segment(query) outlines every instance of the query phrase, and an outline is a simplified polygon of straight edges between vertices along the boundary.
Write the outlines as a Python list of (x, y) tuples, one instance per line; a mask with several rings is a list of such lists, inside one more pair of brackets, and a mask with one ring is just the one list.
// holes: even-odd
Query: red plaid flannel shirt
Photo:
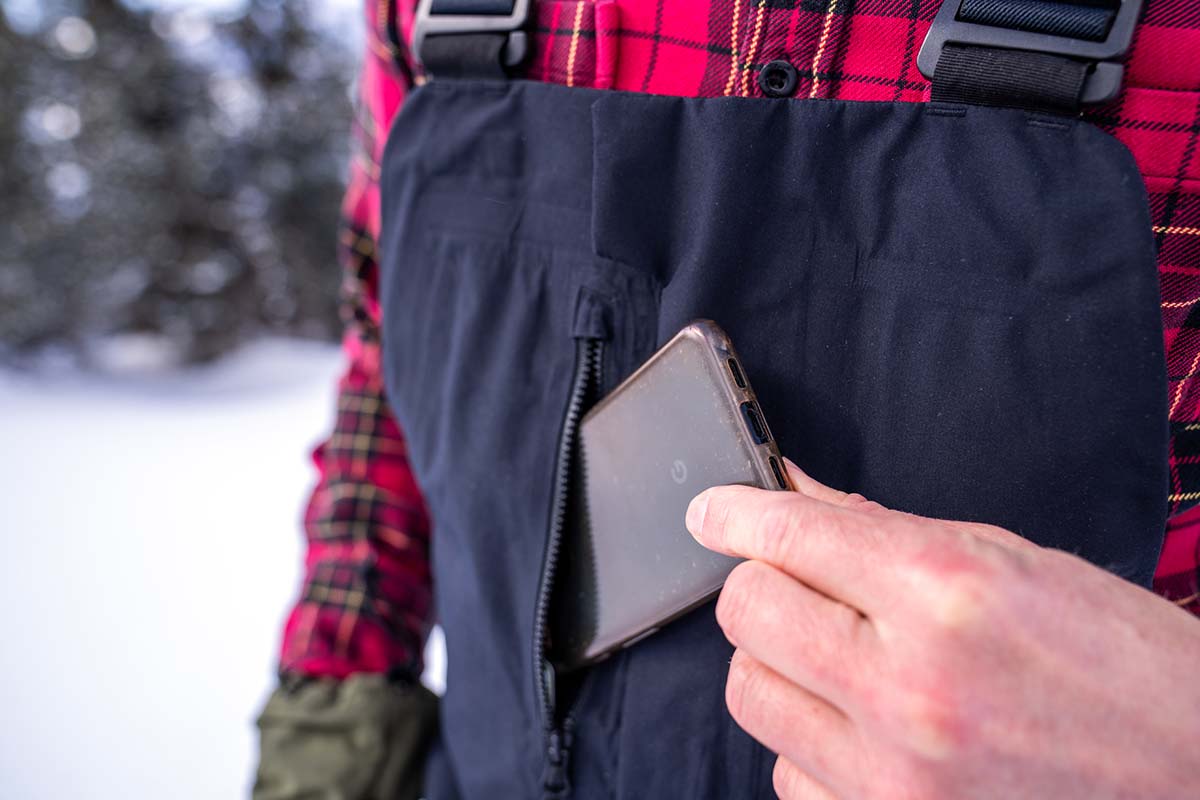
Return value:
[[(380, 366), (376, 243), (380, 225), (379, 162), (391, 120), (420, 73), (405, 44), (413, 15), (413, 0), (365, 0), (369, 47), (362, 67), (354, 152), (341, 232), (348, 366), (341, 380), (335, 429), (313, 455), (321, 477), (304, 517), (308, 546), (303, 589), (285, 627), (281, 666), (284, 672), (340, 678), (355, 672), (417, 672), (430, 619), (429, 520), (405, 453), (405, 441), (387, 406)], [(762, 95), (755, 79), (763, 64), (782, 57), (799, 69), (797, 97), (920, 102), (928, 100), (929, 84), (917, 71), (915, 57), (941, 0), (549, 0), (535, 3), (535, 30), (527, 77), (562, 84), (687, 96)], [(1128, 60), (1126, 89), (1115, 103), (1088, 111), (1087, 118), (1124, 142), (1134, 154), (1148, 187), (1161, 279), (1163, 324), (1168, 364), (1171, 433), (1169, 502), (1176, 516), (1169, 529), (1155, 585), (1162, 594), (1200, 614), (1197, 579), (1200, 556), (1200, 511), (1180, 514), (1200, 500), (1200, 208), (1200, 8), (1194, 0), (1149, 0)]]

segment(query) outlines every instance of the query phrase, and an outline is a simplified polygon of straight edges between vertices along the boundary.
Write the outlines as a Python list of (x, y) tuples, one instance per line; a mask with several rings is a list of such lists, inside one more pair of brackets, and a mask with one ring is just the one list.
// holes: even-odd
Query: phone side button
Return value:
[(625, 647), (630, 647), (642, 641), (660, 630), (660, 627), (656, 626), (649, 629), (637, 635), (626, 642)]

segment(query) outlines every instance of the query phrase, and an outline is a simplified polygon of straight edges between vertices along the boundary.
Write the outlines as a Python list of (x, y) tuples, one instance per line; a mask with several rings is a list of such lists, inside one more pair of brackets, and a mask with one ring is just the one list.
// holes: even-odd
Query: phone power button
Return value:
[(688, 472), (686, 463), (680, 459), (675, 459), (672, 465), (671, 472), (672, 480), (677, 484), (681, 485), (685, 483), (687, 479)]

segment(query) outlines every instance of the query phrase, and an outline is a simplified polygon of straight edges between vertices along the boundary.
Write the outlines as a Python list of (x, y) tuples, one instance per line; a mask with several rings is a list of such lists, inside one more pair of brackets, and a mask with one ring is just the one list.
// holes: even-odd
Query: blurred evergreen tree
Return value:
[(86, 360), (95, 342), (126, 332), (158, 336), (181, 361), (206, 361), (263, 332), (335, 339), (340, 328), (336, 310), (339, 277), (334, 245), (351, 118), (350, 92), (355, 54), (349, 44), (314, 26), (308, 2), (252, 0), (238, 13), (214, 18), (196, 10), (138, 10), (113, 0), (50, 0), (20, 7), (12, 0), (0, 4), (0, 141), (0, 346), (10, 357), (57, 344)]

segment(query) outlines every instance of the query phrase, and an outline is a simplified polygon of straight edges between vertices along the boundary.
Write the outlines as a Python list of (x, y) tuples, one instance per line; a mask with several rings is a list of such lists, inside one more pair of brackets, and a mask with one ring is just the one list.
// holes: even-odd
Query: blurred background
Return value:
[(217, 798), (246, 796), (256, 755), (253, 718), (272, 685), (280, 625), (300, 578), (302, 504), (314, 478), (306, 453), (331, 424), (338, 351), (336, 221), (346, 167), (362, 0), (0, 0), (0, 538), (0, 720), (0, 798)]

